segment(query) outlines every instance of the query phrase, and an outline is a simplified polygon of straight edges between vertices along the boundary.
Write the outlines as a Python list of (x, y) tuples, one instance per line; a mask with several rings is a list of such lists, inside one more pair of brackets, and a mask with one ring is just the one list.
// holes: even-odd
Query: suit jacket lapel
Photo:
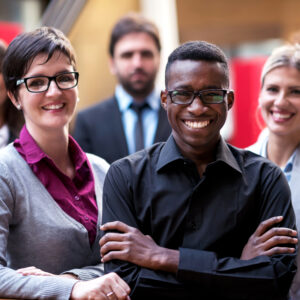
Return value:
[(120, 157), (122, 157), (129, 155), (127, 143), (123, 126), (121, 113), (116, 99), (114, 95), (112, 106), (112, 113), (107, 117), (111, 120), (108, 121), (112, 124), (111, 133), (113, 138), (112, 139), (113, 142), (112, 147), (119, 147)]

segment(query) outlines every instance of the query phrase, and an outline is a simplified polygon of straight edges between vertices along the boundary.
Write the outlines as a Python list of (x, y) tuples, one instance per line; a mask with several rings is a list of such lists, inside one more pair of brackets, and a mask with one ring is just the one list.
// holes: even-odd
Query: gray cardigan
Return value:
[[(100, 263), (99, 243), (99, 226), (94, 244), (90, 247), (88, 233), (84, 226), (64, 212), (55, 201), (32, 171), (29, 166), (19, 154), (12, 144), (0, 150), (0, 297), (5, 298), (48, 299), (69, 299), (72, 288), (76, 280), (53, 276), (22, 276), (13, 270), (24, 267), (34, 266), (50, 273), (59, 274), (67, 271), (78, 275), (80, 279), (87, 280), (103, 275), (103, 267)], [(92, 166), (95, 179), (96, 197), (99, 211), (98, 220), (98, 226), (101, 222), (102, 200), (102, 191), (104, 179), (109, 165), (102, 159), (88, 153), (88, 158)]]

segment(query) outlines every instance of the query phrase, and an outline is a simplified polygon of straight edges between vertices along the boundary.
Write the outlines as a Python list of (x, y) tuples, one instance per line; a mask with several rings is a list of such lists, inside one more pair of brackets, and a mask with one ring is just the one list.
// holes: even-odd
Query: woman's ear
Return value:
[(8, 91), (7, 94), (14, 106), (19, 110), (21, 110), (22, 106), (21, 108), (21, 105), (12, 92)]

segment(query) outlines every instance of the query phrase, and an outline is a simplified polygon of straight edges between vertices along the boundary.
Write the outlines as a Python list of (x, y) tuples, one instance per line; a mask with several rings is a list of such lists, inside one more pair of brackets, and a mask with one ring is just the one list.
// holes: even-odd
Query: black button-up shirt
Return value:
[(285, 299), (296, 268), (294, 264), (295, 254), (283, 254), (270, 257), (262, 256), (249, 260), (239, 260), (242, 249), (261, 221), (274, 216), (282, 215), (284, 219), (280, 225), (295, 229), (295, 218), (291, 203), (289, 187), (281, 170), (269, 161), (250, 152), (238, 149), (228, 145), (221, 139), (216, 151), (216, 160), (208, 165), (202, 177), (198, 173), (195, 164), (182, 156), (172, 136), (166, 143), (160, 143), (116, 162), (109, 169), (104, 186), (103, 223), (118, 220), (140, 229), (143, 233), (152, 237), (159, 246), (180, 250), (180, 260), (177, 274), (173, 274), (140, 267), (127, 262), (114, 260), (105, 264), (106, 272), (115, 271), (128, 282), (132, 289), (132, 299), (273, 299)]

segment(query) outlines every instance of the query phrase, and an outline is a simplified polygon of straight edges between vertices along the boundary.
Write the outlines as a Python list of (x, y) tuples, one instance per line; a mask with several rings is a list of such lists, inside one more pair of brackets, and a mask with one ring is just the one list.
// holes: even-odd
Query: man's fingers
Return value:
[(128, 260), (128, 258), (125, 252), (120, 250), (121, 251), (110, 251), (104, 254), (101, 258), (101, 262), (105, 263), (111, 260), (117, 259), (118, 260)]
[(297, 238), (297, 231), (293, 230), (289, 228), (281, 227), (273, 227), (264, 233), (260, 238), (262, 242), (264, 242), (269, 240), (272, 238), (277, 236), (278, 237), (282, 236), (295, 238), (296, 236)]
[[(277, 248), (286, 248), (284, 247), (280, 247), (280, 245), (289, 244), (297, 244), (298, 240), (297, 238), (293, 238), (288, 236), (275, 236), (271, 238), (264, 243), (264, 249), (267, 250)], [(291, 248), (290, 246), (289, 248)]]
[(100, 230), (107, 231), (117, 231), (121, 233), (129, 233), (140, 234), (140, 231), (136, 228), (128, 225), (120, 221), (114, 221), (112, 222), (108, 222), (100, 226)]
[(283, 219), (283, 217), (281, 216), (277, 216), (270, 218), (260, 223), (260, 224), (256, 230), (254, 234), (256, 236), (260, 236), (266, 232), (270, 227), (282, 221)]
[(100, 252), (101, 256), (103, 256), (107, 253), (111, 251), (118, 251), (122, 250), (127, 246), (123, 244), (125, 243), (114, 241), (110, 241), (106, 243), (100, 248)]
[(109, 232), (102, 237), (99, 242), (100, 246), (101, 247), (107, 243), (111, 241), (124, 241), (128, 239), (128, 237), (123, 233), (119, 233)]
[(112, 222), (108, 222), (100, 226), (100, 229), (104, 231), (110, 230), (114, 230), (119, 231), (125, 233), (131, 230), (132, 227), (131, 227), (124, 223), (120, 221), (114, 221)]
[(275, 247), (273, 248), (268, 250), (263, 253), (262, 255), (273, 256), (271, 255), (284, 254), (293, 253), (295, 252), (295, 248), (283, 247)]

